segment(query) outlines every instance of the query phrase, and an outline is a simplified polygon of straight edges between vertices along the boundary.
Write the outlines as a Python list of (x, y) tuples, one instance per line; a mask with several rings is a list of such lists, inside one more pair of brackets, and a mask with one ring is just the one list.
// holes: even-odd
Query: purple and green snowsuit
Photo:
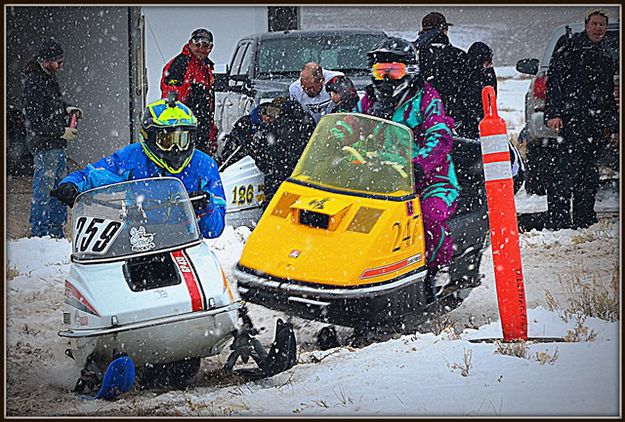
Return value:
[[(420, 88), (406, 95), (393, 112), (391, 120), (409, 127), (413, 131), (416, 146), (412, 164), (422, 170), (423, 177), (415, 181), (415, 189), (420, 198), (426, 237), (426, 258), (429, 268), (434, 269), (449, 264), (453, 256), (453, 241), (446, 223), (456, 210), (460, 187), (456, 175), (451, 155), (453, 144), (451, 129), (454, 125), (453, 119), (445, 114), (445, 109), (439, 94), (432, 86), (425, 82)], [(365, 93), (358, 106), (358, 111), (370, 115), (375, 99)]]

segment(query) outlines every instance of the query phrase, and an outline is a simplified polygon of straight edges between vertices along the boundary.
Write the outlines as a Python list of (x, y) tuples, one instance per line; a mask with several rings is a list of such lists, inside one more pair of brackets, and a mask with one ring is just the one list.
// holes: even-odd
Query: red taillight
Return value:
[(547, 77), (545, 76), (540, 76), (542, 77), (537, 77), (534, 83), (533, 91), (533, 95), (535, 99), (545, 100), (546, 96), (546, 83)]

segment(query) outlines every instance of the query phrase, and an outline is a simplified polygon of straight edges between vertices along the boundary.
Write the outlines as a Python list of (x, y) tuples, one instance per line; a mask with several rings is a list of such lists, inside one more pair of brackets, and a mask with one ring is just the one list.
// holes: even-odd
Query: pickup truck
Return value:
[(298, 30), (260, 33), (244, 37), (237, 44), (225, 74), (217, 74), (215, 121), (222, 135), (230, 132), (234, 124), (240, 117), (249, 113), (252, 108), (281, 95), (288, 95), (289, 85), (299, 78), (299, 74), (304, 64), (311, 61), (319, 63), (325, 68), (343, 72), (352, 79), (357, 89), (362, 90), (370, 81), (370, 71), (367, 66), (366, 53), (387, 36), (383, 31), (369, 30), (334, 29), (309, 31)]

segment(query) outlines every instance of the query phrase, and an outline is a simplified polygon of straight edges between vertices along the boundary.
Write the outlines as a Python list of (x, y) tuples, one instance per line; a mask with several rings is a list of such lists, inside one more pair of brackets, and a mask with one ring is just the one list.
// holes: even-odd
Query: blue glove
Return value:
[(216, 196), (208, 192), (202, 191), (200, 190), (189, 193), (194, 209), (198, 212), (208, 211), (212, 211), (215, 207), (220, 205), (225, 206), (226, 204), (224, 199)]

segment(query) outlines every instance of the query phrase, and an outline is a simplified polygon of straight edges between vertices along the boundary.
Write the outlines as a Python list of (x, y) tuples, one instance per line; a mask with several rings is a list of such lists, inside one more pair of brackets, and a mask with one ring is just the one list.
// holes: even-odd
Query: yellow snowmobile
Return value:
[[(457, 217), (449, 222), (457, 244), (456, 259), (440, 284), (438, 297), (427, 298), (425, 287), (427, 273), (423, 224), (419, 199), (415, 192), (411, 157), (414, 145), (412, 130), (404, 126), (368, 115), (338, 113), (324, 116), (320, 121), (290, 178), (282, 183), (248, 240), (233, 273), (238, 282), (238, 291), (244, 299), (306, 318), (355, 327), (402, 324), (404, 315), (423, 312), (429, 301), (451, 297), (458, 303), (479, 283), (479, 263), (487, 231), (484, 201), (461, 204)], [(479, 158), (479, 143), (461, 142), (456, 155)], [(479, 166), (472, 171), (479, 176)]]

